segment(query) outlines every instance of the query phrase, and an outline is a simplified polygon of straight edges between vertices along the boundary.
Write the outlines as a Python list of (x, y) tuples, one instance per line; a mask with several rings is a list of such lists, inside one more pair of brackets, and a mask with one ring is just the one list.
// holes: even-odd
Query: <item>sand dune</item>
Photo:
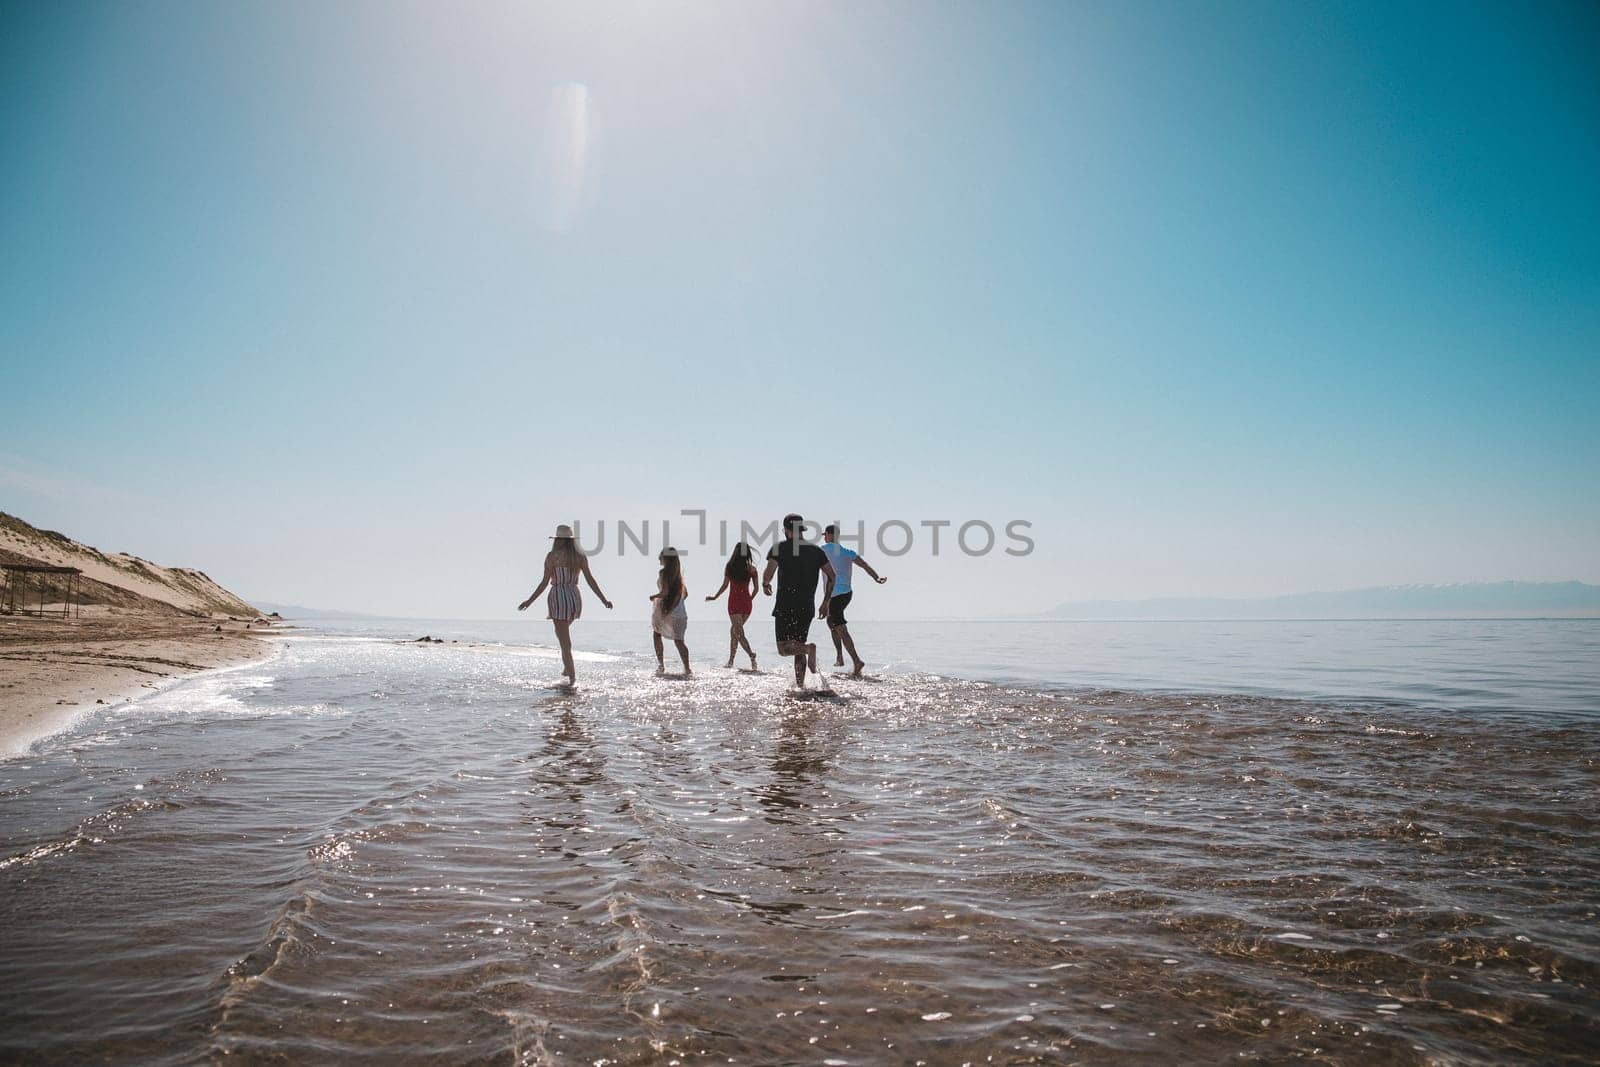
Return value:
[[(64, 727), (88, 708), (133, 699), (166, 678), (261, 657), (269, 648), (254, 637), (272, 626), (252, 606), (195, 569), (164, 567), (125, 553), (108, 554), (51, 531), (40, 530), (15, 517), (0, 512), (0, 562), (35, 563), (80, 568), (80, 614), (71, 618), (0, 615), (0, 757), (18, 755), (36, 740)], [(45, 600), (60, 602), (58, 589)]]
[(196, 569), (165, 567), (126, 553), (108, 554), (53, 531), (40, 530), (13, 516), (0, 512), (0, 562), (29, 562), (80, 568), (85, 602), (162, 613), (179, 612), (194, 615), (218, 615), (251, 618), (258, 614), (253, 607)]

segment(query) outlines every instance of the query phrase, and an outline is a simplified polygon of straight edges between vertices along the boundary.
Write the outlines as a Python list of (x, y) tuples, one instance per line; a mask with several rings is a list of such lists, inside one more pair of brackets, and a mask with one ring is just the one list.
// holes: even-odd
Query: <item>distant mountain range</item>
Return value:
[(1314, 619), (1600, 617), (1600, 586), (1577, 582), (1507, 582), (1385, 586), (1333, 592), (1313, 592), (1252, 599), (1210, 598), (1168, 598), (1126, 601), (1086, 601), (1065, 603), (1043, 614), (1048, 618), (1091, 620), (1128, 619)]
[(286, 619), (299, 619), (303, 620), (318, 619), (374, 619), (380, 617), (369, 614), (345, 610), (316, 608), (278, 603), (256, 599), (253, 603), (265, 612), (276, 612)]

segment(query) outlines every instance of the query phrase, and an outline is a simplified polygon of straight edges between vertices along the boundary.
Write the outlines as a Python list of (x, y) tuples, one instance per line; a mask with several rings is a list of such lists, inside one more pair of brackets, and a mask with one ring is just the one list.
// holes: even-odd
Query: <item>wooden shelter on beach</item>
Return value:
[[(62, 618), (77, 617), (79, 613), (78, 581), (82, 574), (80, 568), (38, 564), (0, 563), (0, 572), (4, 573), (5, 587), (0, 597), (0, 614), (17, 614), (39, 616), (58, 614), (51, 596), (60, 595), (59, 613)], [(36, 601), (36, 606), (28, 606)]]

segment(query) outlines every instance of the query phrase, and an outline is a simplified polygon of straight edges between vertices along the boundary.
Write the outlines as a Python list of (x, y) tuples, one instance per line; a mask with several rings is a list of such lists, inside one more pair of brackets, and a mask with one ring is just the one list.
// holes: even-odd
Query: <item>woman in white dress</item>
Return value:
[(686, 609), (687, 589), (682, 576), (680, 556), (675, 548), (666, 547), (658, 557), (662, 565), (658, 577), (658, 592), (649, 599), (653, 602), (651, 622), (654, 649), (658, 663), (657, 675), (664, 674), (664, 638), (672, 640), (675, 644), (683, 664), (685, 677), (692, 675), (685, 637), (688, 622)]
[(606, 608), (610, 609), (614, 606), (604, 595), (590, 570), (588, 560), (578, 548), (573, 528), (566, 524), (561, 524), (552, 538), (553, 544), (544, 561), (543, 579), (535, 590), (518, 607), (519, 611), (526, 610), (548, 586), (550, 590), (547, 602), (548, 616), (553, 623), (561, 654), (565, 681), (568, 685), (575, 684), (575, 666), (571, 648), (570, 625), (581, 616), (582, 602), (577, 583), (581, 575)]

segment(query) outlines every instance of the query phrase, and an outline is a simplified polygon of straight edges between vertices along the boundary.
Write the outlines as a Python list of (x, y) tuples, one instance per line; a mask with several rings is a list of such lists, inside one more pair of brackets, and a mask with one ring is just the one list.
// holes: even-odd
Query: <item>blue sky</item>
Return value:
[[(1033, 522), (1033, 556), (894, 558), (871, 612), (888, 616), (1039, 611), (1061, 600), (1168, 595), (1256, 595), (1391, 582), (1600, 577), (1600, 155), (1600, 14), (1592, 4), (609, 4), (538, 5), (43, 3), (0, 6), (0, 345), (7, 381), (0, 507), (101, 546), (202, 568), (247, 596), (420, 615), (502, 615), (521, 596), (555, 522), (674, 517), (682, 507), (763, 523), (793, 508), (822, 518)], [(646, 561), (609, 558), (596, 567), (629, 616), (651, 587)]]

